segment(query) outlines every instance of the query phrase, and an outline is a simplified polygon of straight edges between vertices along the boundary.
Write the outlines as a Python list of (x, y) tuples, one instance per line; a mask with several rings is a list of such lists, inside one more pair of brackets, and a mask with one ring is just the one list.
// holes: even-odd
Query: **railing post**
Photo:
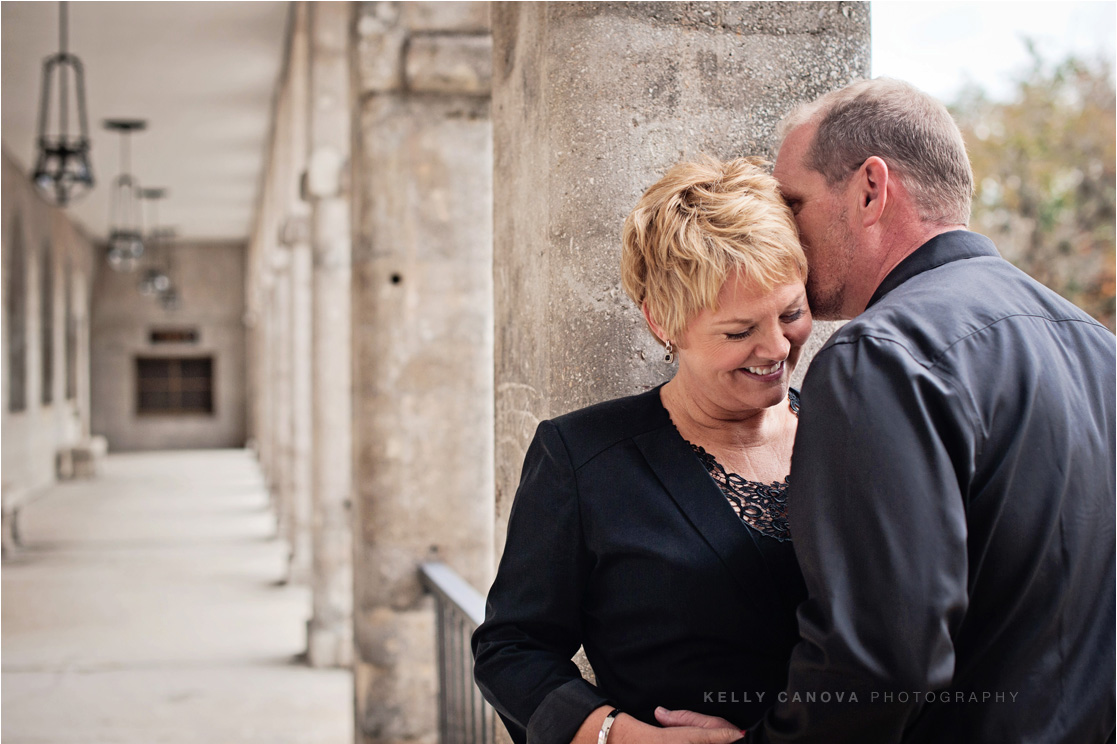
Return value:
[(425, 563), (420, 566), (420, 577), (424, 586), (434, 597), (436, 608), (436, 641), (438, 649), (439, 721), (440, 744), (493, 744), (495, 732), (495, 711), (483, 698), (473, 679), (473, 663), (469, 639), (472, 633), (484, 618), (484, 597), (443, 563)]

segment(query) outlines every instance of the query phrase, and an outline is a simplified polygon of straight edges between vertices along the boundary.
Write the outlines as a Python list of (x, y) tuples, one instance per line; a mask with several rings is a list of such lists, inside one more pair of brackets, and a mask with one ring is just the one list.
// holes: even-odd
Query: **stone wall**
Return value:
[(477, 587), (486, 583), (492, 562), (493, 434), (491, 264), (492, 163), (489, 112), (490, 44), (486, 3), (361, 3), (356, 21), (356, 150), (354, 154), (353, 334), (354, 346), (355, 613), (357, 724), (359, 742), (435, 741), (434, 615), (417, 579), (419, 562), (442, 559)]
[[(869, 4), (844, 2), (574, 3), (495, 3), (493, 8), (495, 173), (496, 463), (498, 555), (524, 452), (539, 421), (598, 401), (643, 391), (667, 379), (672, 372), (638, 311), (623, 292), (619, 278), (620, 234), (624, 219), (644, 191), (678, 160), (706, 153), (722, 158), (750, 155), (774, 158), (776, 123), (796, 105), (869, 73)], [(819, 323), (815, 349), (832, 329)]]
[[(98, 253), (91, 241), (71, 222), (64, 211), (45, 202), (5, 148), (2, 161), (0, 242), (2, 249), (3, 315), (0, 403), (2, 427), (2, 487), (3, 543), (6, 552), (13, 547), (11, 532), (18, 509), (44, 487), (73, 473), (73, 451), (88, 445), (90, 434), (90, 301), (94, 276), (99, 272)], [(50, 317), (44, 327), (44, 309), (49, 307)], [(44, 270), (50, 270), (50, 281), (45, 281)], [(21, 364), (22, 372), (12, 367), (13, 362)], [(44, 304), (44, 290), (51, 301)]]
[[(111, 451), (193, 448), (243, 447), (246, 439), (246, 414), (244, 269), (245, 249), (243, 243), (186, 243), (167, 246), (171, 262), (171, 276), (178, 293), (178, 306), (170, 310), (138, 291), (139, 272), (98, 271), (93, 293), (92, 332), (97, 341), (92, 350), (92, 433), (106, 437)], [(213, 357), (213, 414), (142, 414), (137, 411), (137, 357)], [(197, 341), (181, 343), (153, 343), (151, 332), (163, 330), (187, 330), (197, 332)]]

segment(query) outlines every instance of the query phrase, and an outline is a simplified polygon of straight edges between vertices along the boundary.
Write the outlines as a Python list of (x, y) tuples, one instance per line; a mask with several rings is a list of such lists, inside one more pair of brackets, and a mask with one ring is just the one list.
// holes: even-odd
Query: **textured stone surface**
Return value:
[(312, 490), (314, 437), (312, 403), (312, 317), (313, 261), (311, 245), (307, 242), (291, 246), (291, 359), (292, 369), (291, 392), (291, 493), (292, 515), (287, 536), (291, 549), (289, 580), (298, 583), (310, 583), (313, 556), (312, 537)]
[(351, 253), (349, 200), (341, 174), (341, 164), (348, 159), (351, 107), (349, 96), (349, 39), (351, 4), (340, 2), (324, 2), (311, 5), (310, 116), (310, 172), (311, 220), (314, 257), (313, 366), (313, 517), (312, 614), (308, 626), (308, 659), (313, 666), (350, 666), (353, 660), (352, 607), (353, 588), (351, 502), (352, 497), (351, 372)]
[(486, 33), (490, 30), (488, 2), (459, 1), (457, 2), (409, 2), (401, 3), (403, 25), (413, 32), (433, 32)]
[(367, 166), (359, 247), (355, 256), (355, 337), (357, 364), (358, 487), (364, 512), (361, 521), (365, 549), (374, 553), (366, 565), (374, 571), (358, 584), (364, 602), (409, 605), (418, 594), (416, 563), (435, 549), (468, 579), (479, 580), (491, 548), (480, 536), (491, 532), (488, 515), (480, 515), (491, 480), (491, 280), (489, 272), (488, 121), (457, 116), (464, 109), (454, 102), (376, 101), (366, 103), (363, 139)]
[(497, 529), (498, 551), (526, 447), (538, 421), (594, 402), (648, 389), (671, 375), (661, 351), (620, 286), (618, 266), (622, 223), (642, 192), (676, 161), (705, 152), (723, 158), (745, 155), (774, 156), (776, 123), (795, 105), (868, 73), (869, 7), (864, 3), (495, 3), (493, 7), (494, 71), (495, 244)]
[(393, 744), (398, 743), (437, 744), (437, 710), (436, 658), (433, 640), (435, 636), (434, 616), (429, 598), (411, 610), (379, 608), (358, 615), (358, 636), (359, 660), (353, 672), (357, 701), (370, 701), (368, 705), (360, 706), (357, 714), (358, 740), (364, 744)]
[(492, 68), (492, 47), (490, 35), (477, 36), (434, 36), (413, 38), (408, 46), (406, 65), (406, 76), (408, 89), (415, 92), (440, 93), (457, 93), (488, 96), (490, 91)]
[(356, 23), (357, 45), (357, 79), (360, 93), (396, 91), (403, 87), (403, 50), (407, 35), (406, 29), (400, 25), (400, 2), (365, 2), (360, 4)]
[[(354, 154), (353, 339), (355, 534), (355, 627), (358, 737), (361, 742), (434, 741), (436, 728), (433, 616), (417, 576), (420, 561), (442, 559), (474, 586), (486, 586), (492, 565), (493, 422), (492, 361), (492, 157), (488, 99), (480, 79), (487, 57), (487, 40), (443, 33), (436, 37), (412, 36), (407, 45), (416, 56), (409, 68), (418, 89), (365, 95), (360, 102), (359, 152)], [(455, 72), (455, 59), (470, 59), (468, 76)], [(449, 3), (429, 11), (456, 12)]]

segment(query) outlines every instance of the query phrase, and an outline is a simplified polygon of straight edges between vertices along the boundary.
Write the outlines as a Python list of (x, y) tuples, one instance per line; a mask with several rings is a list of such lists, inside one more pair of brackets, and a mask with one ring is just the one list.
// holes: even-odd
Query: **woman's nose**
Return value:
[(778, 326), (765, 332), (756, 351), (757, 354), (773, 361), (781, 361), (787, 358), (791, 345), (782, 328)]

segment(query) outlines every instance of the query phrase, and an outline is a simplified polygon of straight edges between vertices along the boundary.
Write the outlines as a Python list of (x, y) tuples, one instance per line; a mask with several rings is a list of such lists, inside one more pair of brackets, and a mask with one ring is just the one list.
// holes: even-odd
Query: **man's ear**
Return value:
[(652, 331), (661, 341), (665, 342), (672, 339), (667, 339), (662, 329), (651, 314), (646, 301), (641, 306), (642, 312), (649, 327)]
[(859, 219), (863, 227), (869, 227), (875, 225), (882, 217), (889, 198), (889, 183), (891, 175), (887, 163), (878, 156), (871, 156), (864, 161), (856, 175)]

